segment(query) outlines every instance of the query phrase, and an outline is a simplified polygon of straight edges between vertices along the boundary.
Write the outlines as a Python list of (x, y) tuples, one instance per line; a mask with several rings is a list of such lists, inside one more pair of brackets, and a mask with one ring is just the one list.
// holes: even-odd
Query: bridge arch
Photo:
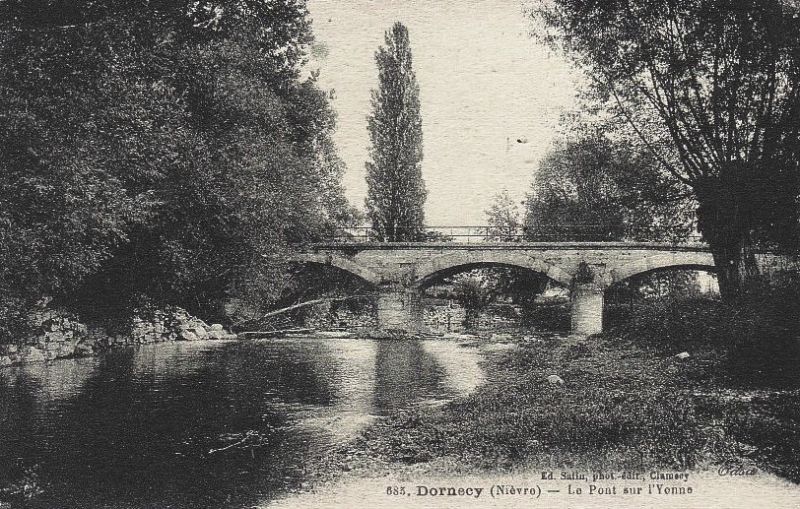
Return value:
[(416, 268), (414, 286), (418, 288), (423, 287), (439, 274), (461, 267), (466, 268), (484, 266), (507, 266), (523, 268), (542, 274), (565, 286), (570, 286), (573, 276), (562, 269), (540, 258), (534, 257), (524, 253), (511, 251), (493, 250), (491, 251), (469, 252), (460, 252), (441, 255), (419, 264)]
[(638, 275), (662, 269), (671, 269), (704, 270), (710, 272), (717, 272), (711, 252), (689, 251), (687, 252), (661, 253), (652, 255), (632, 262), (617, 268), (612, 268), (601, 283), (605, 290), (614, 284)]
[(359, 264), (345, 257), (333, 254), (296, 254), (289, 261), (299, 263), (312, 263), (322, 265), (332, 266), (356, 276), (370, 284), (377, 285), (381, 282), (380, 276), (370, 269)]

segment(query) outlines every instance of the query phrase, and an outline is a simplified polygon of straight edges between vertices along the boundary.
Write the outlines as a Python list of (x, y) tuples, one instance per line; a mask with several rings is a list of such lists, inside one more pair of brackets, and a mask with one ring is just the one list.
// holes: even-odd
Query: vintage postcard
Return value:
[(0, 509), (323, 508), (800, 508), (800, 3), (788, 0), (0, 0)]

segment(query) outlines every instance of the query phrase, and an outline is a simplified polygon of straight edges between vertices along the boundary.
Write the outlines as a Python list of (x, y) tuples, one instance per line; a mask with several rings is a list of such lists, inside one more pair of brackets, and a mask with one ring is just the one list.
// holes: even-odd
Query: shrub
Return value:
[(522, 308), (522, 318), (523, 324), (546, 330), (557, 331), (568, 331), (571, 325), (570, 320), (570, 311), (569, 304), (555, 303), (557, 304), (536, 304)]
[(798, 300), (789, 300), (796, 290), (794, 286), (766, 286), (752, 290), (736, 305), (727, 304), (719, 300), (704, 298), (668, 298), (642, 302), (633, 309), (630, 320), (617, 324), (610, 330), (609, 335), (631, 341), (646, 349), (659, 351), (671, 355), (685, 350), (695, 354), (715, 352), (724, 359), (718, 366), (716, 374), (734, 380), (736, 384), (785, 387), (792, 385), (800, 386), (800, 377), (795, 368), (800, 358), (800, 349), (796, 337), (798, 314)]

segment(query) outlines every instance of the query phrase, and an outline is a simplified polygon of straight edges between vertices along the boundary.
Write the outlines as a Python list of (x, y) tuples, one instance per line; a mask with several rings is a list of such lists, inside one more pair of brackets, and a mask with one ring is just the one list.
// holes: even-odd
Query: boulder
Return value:
[(675, 355), (676, 358), (682, 360), (686, 359), (690, 357), (690, 355), (688, 352), (684, 351)]
[(0, 367), (3, 367), (8, 366), (12, 364), (12, 360), (9, 356), (3, 355), (5, 356), (0, 356)]
[(74, 354), (74, 345), (70, 343), (62, 343), (58, 349), (57, 353), (59, 357), (68, 357)]
[(204, 327), (200, 325), (195, 325), (191, 330), (190, 328), (190, 332), (192, 332), (196, 335), (199, 340), (204, 340), (208, 338), (208, 333)]
[(199, 319), (195, 318), (191, 318), (188, 322), (190, 326), (191, 329), (202, 328), (207, 330), (209, 327), (206, 323)]
[(192, 332), (188, 330), (183, 330), (180, 334), (179, 340), (188, 341), (197, 341), (198, 337)]
[(216, 331), (220, 332), (224, 331), (224, 327), (220, 324), (219, 323), (215, 323), (210, 326), (211, 331)]
[(565, 383), (563, 379), (557, 375), (553, 374), (547, 377), (548, 384), (549, 383), (553, 385), (562, 385)]
[(42, 362), (46, 360), (44, 355), (37, 347), (29, 346), (24, 349), (23, 356), (23, 361), (27, 363)]
[(63, 332), (59, 330), (51, 332), (46, 332), (44, 337), (46, 342), (62, 342), (66, 340), (65, 336)]
[(75, 355), (82, 356), (90, 356), (94, 353), (94, 349), (92, 345), (88, 343), (81, 343), (76, 346), (74, 351)]
[(207, 334), (207, 339), (213, 340), (217, 340), (221, 339), (225, 335), (225, 331), (213, 330), (209, 330)]

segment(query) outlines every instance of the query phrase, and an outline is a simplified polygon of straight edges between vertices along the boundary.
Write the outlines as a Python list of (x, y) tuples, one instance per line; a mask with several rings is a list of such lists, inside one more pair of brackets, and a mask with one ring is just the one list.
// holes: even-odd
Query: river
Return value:
[(358, 339), (294, 338), (268, 341), (175, 343), (112, 351), (100, 357), (62, 360), (0, 370), (0, 497), (0, 508), (14, 506), (57, 508), (144, 508), (251, 507), (279, 497), (303, 481), (312, 453), (352, 439), (376, 417), (417, 405), (437, 405), (470, 392), (483, 380), (479, 350), (444, 341), (378, 341)]

